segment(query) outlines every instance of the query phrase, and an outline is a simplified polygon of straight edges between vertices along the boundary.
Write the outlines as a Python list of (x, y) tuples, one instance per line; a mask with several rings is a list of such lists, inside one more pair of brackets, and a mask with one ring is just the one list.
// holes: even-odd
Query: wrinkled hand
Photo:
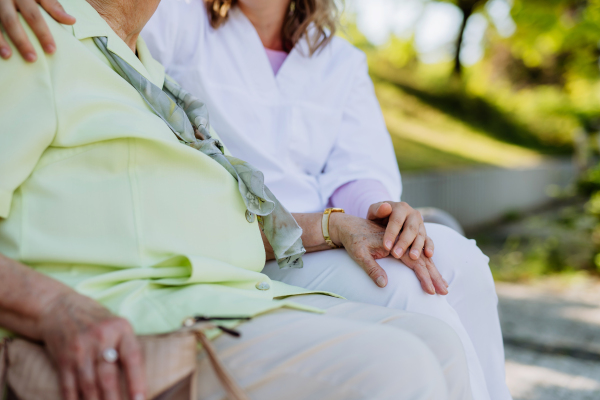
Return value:
[[(125, 319), (114, 316), (109, 311), (93, 300), (75, 293), (68, 293), (59, 297), (49, 305), (40, 324), (42, 338), (59, 371), (60, 381), (64, 400), (76, 400), (80, 398), (79, 394), (87, 400), (123, 400), (120, 391), (120, 375), (122, 369), (127, 379), (130, 399), (141, 400), (145, 399), (145, 373), (140, 345), (130, 325)], [(114, 348), (119, 353), (119, 360), (114, 363), (108, 363), (102, 357), (102, 352), (108, 348)]]
[[(387, 229), (374, 222), (342, 213), (333, 213), (330, 217), (330, 232), (332, 240), (338, 245), (343, 246), (352, 259), (360, 265), (374, 282), (380, 287), (385, 287), (388, 282), (387, 274), (375, 260), (385, 258), (391, 253), (383, 244)], [(424, 291), (430, 294), (447, 294), (447, 285), (437, 270), (434, 264), (429, 258), (423, 256), (415, 260), (405, 255), (400, 259), (414, 271)]]
[(424, 223), (420, 213), (404, 202), (382, 202), (371, 205), (366, 218), (386, 227), (385, 234), (383, 238), (383, 242), (386, 249), (388, 249), (395, 258), (400, 259), (407, 253), (412, 260), (418, 260), (422, 254), (429, 258), (433, 257), (434, 249), (434, 243), (427, 235)]
[[(29, 62), (34, 62), (37, 58), (36, 52), (19, 20), (17, 12), (19, 11), (38, 39), (42, 47), (46, 53), (51, 54), (56, 50), (56, 45), (48, 27), (37, 4), (42, 6), (49, 14), (53, 18), (59, 23), (64, 24), (71, 25), (75, 23), (75, 18), (66, 13), (63, 8), (57, 0), (0, 0), (0, 23), (6, 31), (7, 35), (17, 48), (22, 57)], [(11, 48), (0, 30), (0, 56), (5, 59), (11, 58), (12, 53)]]
[(433, 294), (448, 295), (448, 284), (443, 278), (437, 269), (431, 258), (427, 257), (423, 254), (416, 260), (414, 260), (406, 254), (399, 259), (408, 267), (413, 270), (420, 282), (423, 290), (427, 293), (433, 295)]

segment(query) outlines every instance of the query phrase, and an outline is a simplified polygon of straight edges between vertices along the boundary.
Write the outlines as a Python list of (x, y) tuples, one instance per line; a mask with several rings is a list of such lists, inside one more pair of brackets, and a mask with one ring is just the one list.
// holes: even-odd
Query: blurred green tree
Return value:
[(598, 66), (600, 33), (600, 0), (515, 0), (512, 11), (513, 18), (518, 27), (516, 32), (509, 40), (512, 56), (522, 64), (530, 84), (555, 84), (564, 85), (570, 78), (591, 79), (599, 79), (599, 70)]
[(460, 10), (463, 16), (456, 42), (456, 46), (454, 52), (454, 68), (453, 70), (454, 74), (461, 77), (463, 68), (460, 59), (460, 53), (461, 51), (468, 19), (476, 12), (478, 8), (485, 6), (488, 0), (438, 0), (444, 2), (448, 2), (456, 5)]

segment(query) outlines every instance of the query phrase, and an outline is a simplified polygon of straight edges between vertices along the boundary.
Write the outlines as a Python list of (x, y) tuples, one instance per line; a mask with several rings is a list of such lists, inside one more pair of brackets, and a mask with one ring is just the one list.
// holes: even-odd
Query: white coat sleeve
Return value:
[(335, 144), (329, 156), (322, 173), (319, 177), (320, 190), (323, 201), (326, 205), (336, 189), (349, 182), (361, 179), (372, 179), (380, 181), (392, 196), (390, 200), (399, 201), (401, 194), (401, 178), (392, 142), (384, 121), (381, 109), (375, 94), (373, 84), (368, 74), (368, 67), (363, 53), (354, 78), (350, 83), (352, 86), (343, 111), (342, 120)]

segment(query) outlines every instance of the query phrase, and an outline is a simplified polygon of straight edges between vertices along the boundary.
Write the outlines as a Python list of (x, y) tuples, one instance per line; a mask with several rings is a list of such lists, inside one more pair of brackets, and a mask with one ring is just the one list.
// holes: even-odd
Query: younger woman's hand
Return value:
[(419, 260), (422, 254), (429, 258), (433, 257), (434, 249), (434, 243), (427, 235), (424, 223), (420, 213), (405, 202), (382, 202), (371, 205), (366, 218), (386, 227), (385, 234), (383, 238), (383, 244), (386, 249), (390, 251), (393, 257), (400, 259), (407, 253), (412, 260)]
[[(144, 400), (146, 388), (141, 348), (130, 324), (124, 319), (115, 316), (96, 301), (74, 292), (70, 292), (57, 297), (47, 308), (39, 324), (41, 338), (59, 370), (59, 376), (64, 400), (75, 400), (82, 398), (89, 400), (123, 400), (120, 389), (120, 375), (125, 374), (129, 389), (128, 398), (135, 400)], [(115, 349), (118, 355), (116, 362), (107, 362), (103, 357), (103, 352), (107, 349)]]
[(38, 6), (38, 4), (46, 10), (53, 19), (62, 24), (71, 25), (75, 23), (75, 18), (66, 13), (63, 8), (57, 0), (0, 0), (0, 23), (5, 32), (0, 29), (0, 57), (7, 59), (11, 57), (12, 51), (3, 34), (4, 32), (14, 44), (23, 58), (29, 62), (33, 62), (37, 59), (37, 55), (22, 26), (18, 17), (18, 13), (21, 14), (36, 36), (45, 52), (51, 55), (56, 49), (56, 45), (47, 25)]

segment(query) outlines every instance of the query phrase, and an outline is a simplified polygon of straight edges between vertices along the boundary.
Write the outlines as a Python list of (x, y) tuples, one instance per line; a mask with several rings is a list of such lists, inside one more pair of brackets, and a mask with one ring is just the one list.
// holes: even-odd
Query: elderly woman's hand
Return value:
[(434, 243), (427, 235), (423, 220), (420, 213), (404, 202), (388, 202), (382, 202), (371, 205), (366, 218), (386, 227), (383, 243), (384, 247), (390, 251), (393, 257), (400, 259), (407, 253), (412, 260), (419, 260), (422, 254), (429, 258), (433, 257), (434, 249)]
[[(64, 400), (76, 400), (80, 398), (79, 394), (87, 400), (124, 400), (120, 394), (120, 377), (122, 371), (127, 379), (129, 398), (133, 400), (143, 400), (145, 396), (145, 373), (140, 346), (130, 325), (125, 319), (114, 316), (105, 308), (93, 300), (73, 292), (67, 292), (53, 300), (45, 310), (43, 319), (39, 322), (39, 331), (45, 344), (59, 371), (60, 381)], [(108, 349), (115, 349), (119, 359), (114, 362), (108, 362), (102, 355)]]
[[(46, 53), (50, 54), (54, 52), (56, 48), (55, 42), (45, 21), (39, 9), (38, 4), (42, 6), (58, 23), (70, 25), (75, 24), (75, 18), (66, 13), (63, 8), (57, 0), (0, 0), (0, 23), (4, 28), (7, 35), (15, 45), (23, 58), (27, 61), (32, 62), (37, 59), (36, 53), (33, 46), (29, 40), (25, 31), (19, 20), (17, 12), (20, 12), (25, 20), (39, 40), (42, 47)], [(5, 59), (11, 58), (12, 53), (11, 48), (0, 30), (0, 56)]]
[[(330, 232), (332, 240), (338, 245), (343, 246), (354, 261), (358, 263), (378, 286), (385, 287), (388, 281), (386, 273), (375, 260), (383, 258), (389, 255), (389, 249), (383, 246), (384, 238), (387, 233), (386, 228), (374, 222), (342, 213), (332, 213), (330, 217)], [(424, 291), (430, 294), (447, 294), (447, 284), (440, 274), (432, 261), (426, 257), (420, 257), (415, 261), (405, 254), (399, 258), (403, 263), (414, 271)]]

